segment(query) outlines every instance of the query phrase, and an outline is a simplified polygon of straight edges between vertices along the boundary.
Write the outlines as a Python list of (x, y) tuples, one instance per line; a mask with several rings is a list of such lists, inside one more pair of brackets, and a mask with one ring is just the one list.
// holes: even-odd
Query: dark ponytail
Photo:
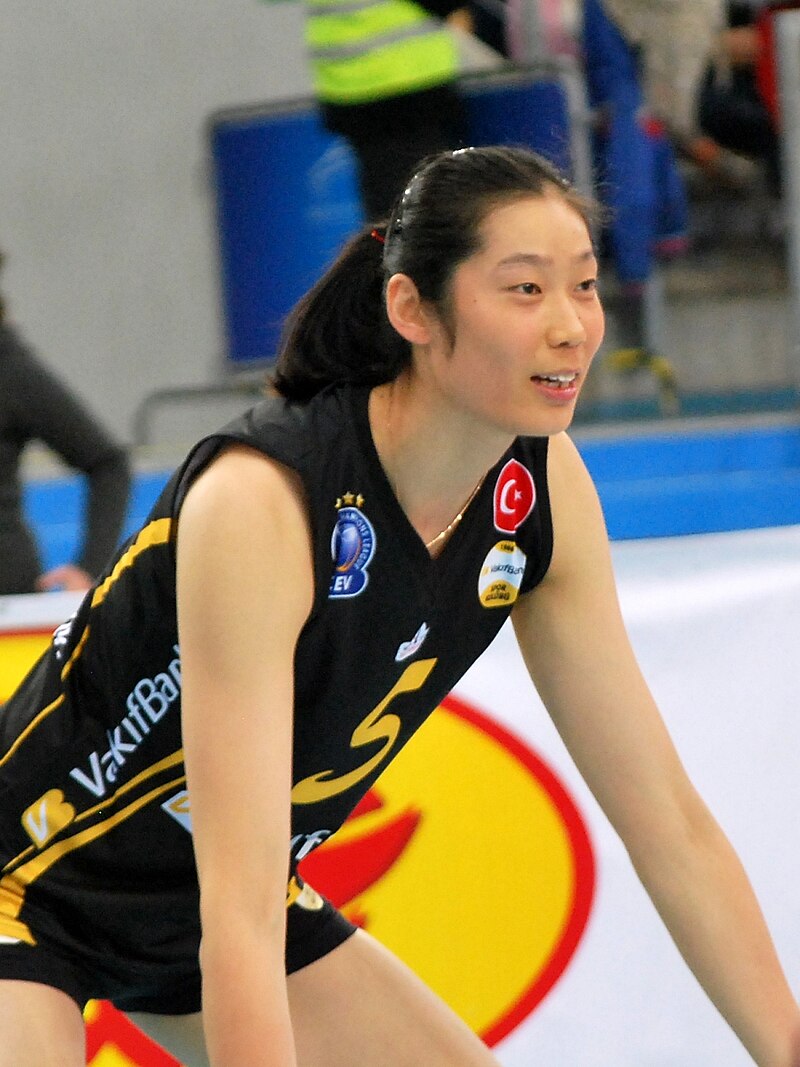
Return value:
[(492, 209), (507, 201), (557, 192), (584, 220), (591, 231), (599, 216), (597, 204), (578, 193), (550, 162), (526, 148), (491, 146), (440, 153), (423, 161), (393, 209), (385, 236), (368, 228), (352, 239), (318, 283), (301, 299), (287, 319), (272, 385), (288, 399), (306, 401), (330, 383), (377, 385), (394, 379), (411, 362), (411, 346), (394, 331), (385, 313), (384, 284), (395, 273), (407, 274), (414, 282), (421, 298), (435, 308), (445, 325), (451, 325), (450, 285), (455, 269), (481, 247), (483, 220)]
[(369, 228), (351, 239), (325, 274), (295, 306), (285, 323), (273, 383), (274, 387), (289, 400), (306, 401), (327, 385), (335, 382), (374, 385), (393, 380), (410, 361), (410, 345), (391, 327), (386, 314), (383, 295), (384, 278), (382, 236)]

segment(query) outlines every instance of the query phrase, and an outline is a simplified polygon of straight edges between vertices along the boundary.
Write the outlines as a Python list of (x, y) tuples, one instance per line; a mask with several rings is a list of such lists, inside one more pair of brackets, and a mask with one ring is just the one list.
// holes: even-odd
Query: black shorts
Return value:
[[(84, 968), (79, 960), (68, 958), (52, 946), (3, 943), (0, 938), (0, 978), (34, 981), (62, 990), (74, 1000), (82, 1011), (89, 999), (109, 1000), (123, 1012), (135, 1011), (167, 1015), (191, 1014), (201, 1010), (201, 980), (199, 964), (190, 970), (171, 970), (139, 967), (126, 969), (124, 961), (118, 961), (113, 971), (99, 978)], [(332, 904), (312, 891), (314, 907), (303, 907), (298, 902), (287, 908), (286, 974), (292, 974), (327, 954), (350, 937), (357, 929)]]

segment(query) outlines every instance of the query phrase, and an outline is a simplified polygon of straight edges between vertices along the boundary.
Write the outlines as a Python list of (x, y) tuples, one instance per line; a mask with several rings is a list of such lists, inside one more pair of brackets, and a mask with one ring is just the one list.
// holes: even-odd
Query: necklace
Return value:
[(425, 543), (425, 548), (429, 550), (448, 537), (461, 521), (464, 514), (480, 490), (484, 481), (485, 475), (483, 475), (471, 492), (459, 511), (449, 524), (432, 539)]

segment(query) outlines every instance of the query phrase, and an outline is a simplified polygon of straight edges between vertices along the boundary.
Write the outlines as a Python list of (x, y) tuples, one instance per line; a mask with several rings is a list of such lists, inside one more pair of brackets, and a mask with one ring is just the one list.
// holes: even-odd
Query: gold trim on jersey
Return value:
[[(70, 820), (70, 824), (81, 822), (116, 804), (121, 797), (142, 783), (162, 772), (181, 764), (183, 760), (183, 750), (180, 749), (142, 771), (120, 787), (117, 791), (96, 805), (77, 814)], [(27, 847), (18, 855), (6, 863), (1, 872), (6, 873), (25, 861), (28, 856), (37, 851), (36, 844)], [(54, 790), (49, 790), (30, 806), (28, 810), (51, 794)]]
[(92, 609), (102, 603), (111, 588), (125, 570), (132, 566), (138, 556), (144, 551), (154, 546), (168, 542), (170, 538), (173, 520), (169, 518), (161, 518), (153, 521), (143, 528), (129, 548), (122, 554), (109, 575), (103, 582), (96, 587), (92, 599)]
[[(0, 768), (9, 760), (24, 741), (44, 719), (64, 701), (66, 695), (62, 692), (57, 698), (39, 712), (19, 735), (0, 759)], [(70, 672), (74, 663), (82, 651), (89, 632), (89, 625), (84, 631), (75, 649), (62, 670), (61, 675), (62, 682), (66, 679)]]
[(36, 715), (21, 733), (17, 737), (6, 752), (0, 759), (0, 767), (2, 767), (15, 753), (20, 746), (42, 721), (65, 700), (63, 692), (53, 701)]
[[(52, 845), (19, 866), (11, 873), (0, 879), (0, 934), (17, 937), (30, 944), (36, 943), (28, 927), (18, 919), (24, 903), (27, 888), (57, 862), (70, 853), (98, 839), (135, 814), (148, 804), (186, 782), (185, 773), (152, 789), (109, 817)], [(20, 933), (20, 928), (27, 932), (27, 938)], [(155, 766), (163, 770), (161, 764)], [(14, 861), (4, 869), (13, 865)]]
[[(141, 772), (100, 803), (77, 814), (73, 806), (65, 801), (60, 790), (48, 790), (25, 811), (27, 815), (41, 819), (42, 846), (31, 845), (4, 866), (0, 884), (0, 936), (35, 945), (37, 940), (19, 916), (24, 905), (27, 888), (63, 857), (100, 838), (153, 801), (186, 782), (185, 773), (155, 787), (111, 815), (48, 846), (47, 842), (70, 826), (74, 826), (112, 807), (127, 793), (152, 777), (183, 762), (182, 748)], [(119, 578), (136, 560), (143, 551), (169, 541), (172, 529), (172, 518), (156, 519), (142, 529), (134, 541), (118, 560), (109, 575), (93, 592), (91, 610), (102, 604)], [(23, 743), (44, 720), (66, 700), (62, 692), (35, 715), (0, 758), (0, 767), (13, 757)], [(62, 685), (83, 652), (91, 630), (88, 622), (60, 674)]]
[[(92, 610), (104, 601), (110, 589), (124, 571), (128, 569), (139, 555), (147, 549), (168, 542), (171, 532), (172, 520), (168, 518), (155, 520), (144, 527), (128, 550), (124, 552), (105, 581), (95, 589), (91, 603)], [(32, 732), (65, 700), (63, 692), (48, 705), (39, 711), (12, 743), (8, 750), (0, 758), (0, 768), (8, 761)], [(61, 671), (62, 683), (66, 680), (74, 664), (82, 653), (91, 631), (91, 624), (87, 623), (75, 648)]]

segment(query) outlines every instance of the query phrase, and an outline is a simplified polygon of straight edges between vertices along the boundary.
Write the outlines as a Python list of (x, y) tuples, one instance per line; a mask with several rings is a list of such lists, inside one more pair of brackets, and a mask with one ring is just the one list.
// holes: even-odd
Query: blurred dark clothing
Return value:
[(75, 564), (92, 576), (98, 575), (116, 547), (121, 534), (130, 491), (131, 471), (125, 450), (104, 431), (68, 387), (47, 370), (9, 325), (0, 322), (0, 595), (32, 592), (43, 569), (36, 539), (24, 515), (20, 461), (25, 446), (36, 439), (46, 445), (68, 465), (86, 475), (88, 488), (82, 546)]
[[(331, 132), (342, 135), (353, 149), (362, 204), (367, 221), (383, 222), (419, 162), (428, 155), (465, 146), (467, 124), (465, 107), (458, 89), (459, 62), (457, 44), (446, 34), (445, 19), (469, 5), (463, 0), (415, 0), (407, 5), (415, 20), (406, 20), (393, 31), (395, 47), (403, 40), (408, 53), (401, 69), (388, 53), (385, 34), (375, 29), (352, 42), (353, 55), (339, 72), (339, 98), (335, 98), (325, 91), (323, 81), (314, 87), (323, 123)], [(343, 32), (350, 24), (350, 7), (332, 4), (325, 10), (325, 25), (331, 33), (338, 14), (343, 20)], [(426, 42), (444, 35), (447, 44), (431, 52)], [(323, 72), (324, 53), (317, 58)], [(367, 15), (367, 5), (361, 5), (359, 12)], [(351, 97), (344, 94), (349, 80)]]
[(441, 85), (425, 90), (407, 93), (355, 106), (321, 105), (326, 128), (347, 137), (356, 155), (364, 209), (367, 219), (374, 222), (383, 221), (421, 159), (430, 154), (464, 146), (467, 126), (465, 105), (455, 85)]
[(781, 148), (778, 133), (768, 108), (758, 89), (755, 69), (733, 68), (723, 77), (710, 65), (704, 78), (699, 97), (699, 118), (702, 131), (724, 148), (763, 161), (771, 189), (777, 194), (781, 186)]
[(722, 56), (709, 64), (701, 86), (698, 104), (698, 116), (702, 131), (724, 148), (763, 162), (770, 190), (776, 195), (781, 194), (781, 152), (771, 15), (782, 8), (800, 6), (792, 3), (774, 3), (767, 0), (734, 1), (727, 4), (727, 32), (723, 37)]

